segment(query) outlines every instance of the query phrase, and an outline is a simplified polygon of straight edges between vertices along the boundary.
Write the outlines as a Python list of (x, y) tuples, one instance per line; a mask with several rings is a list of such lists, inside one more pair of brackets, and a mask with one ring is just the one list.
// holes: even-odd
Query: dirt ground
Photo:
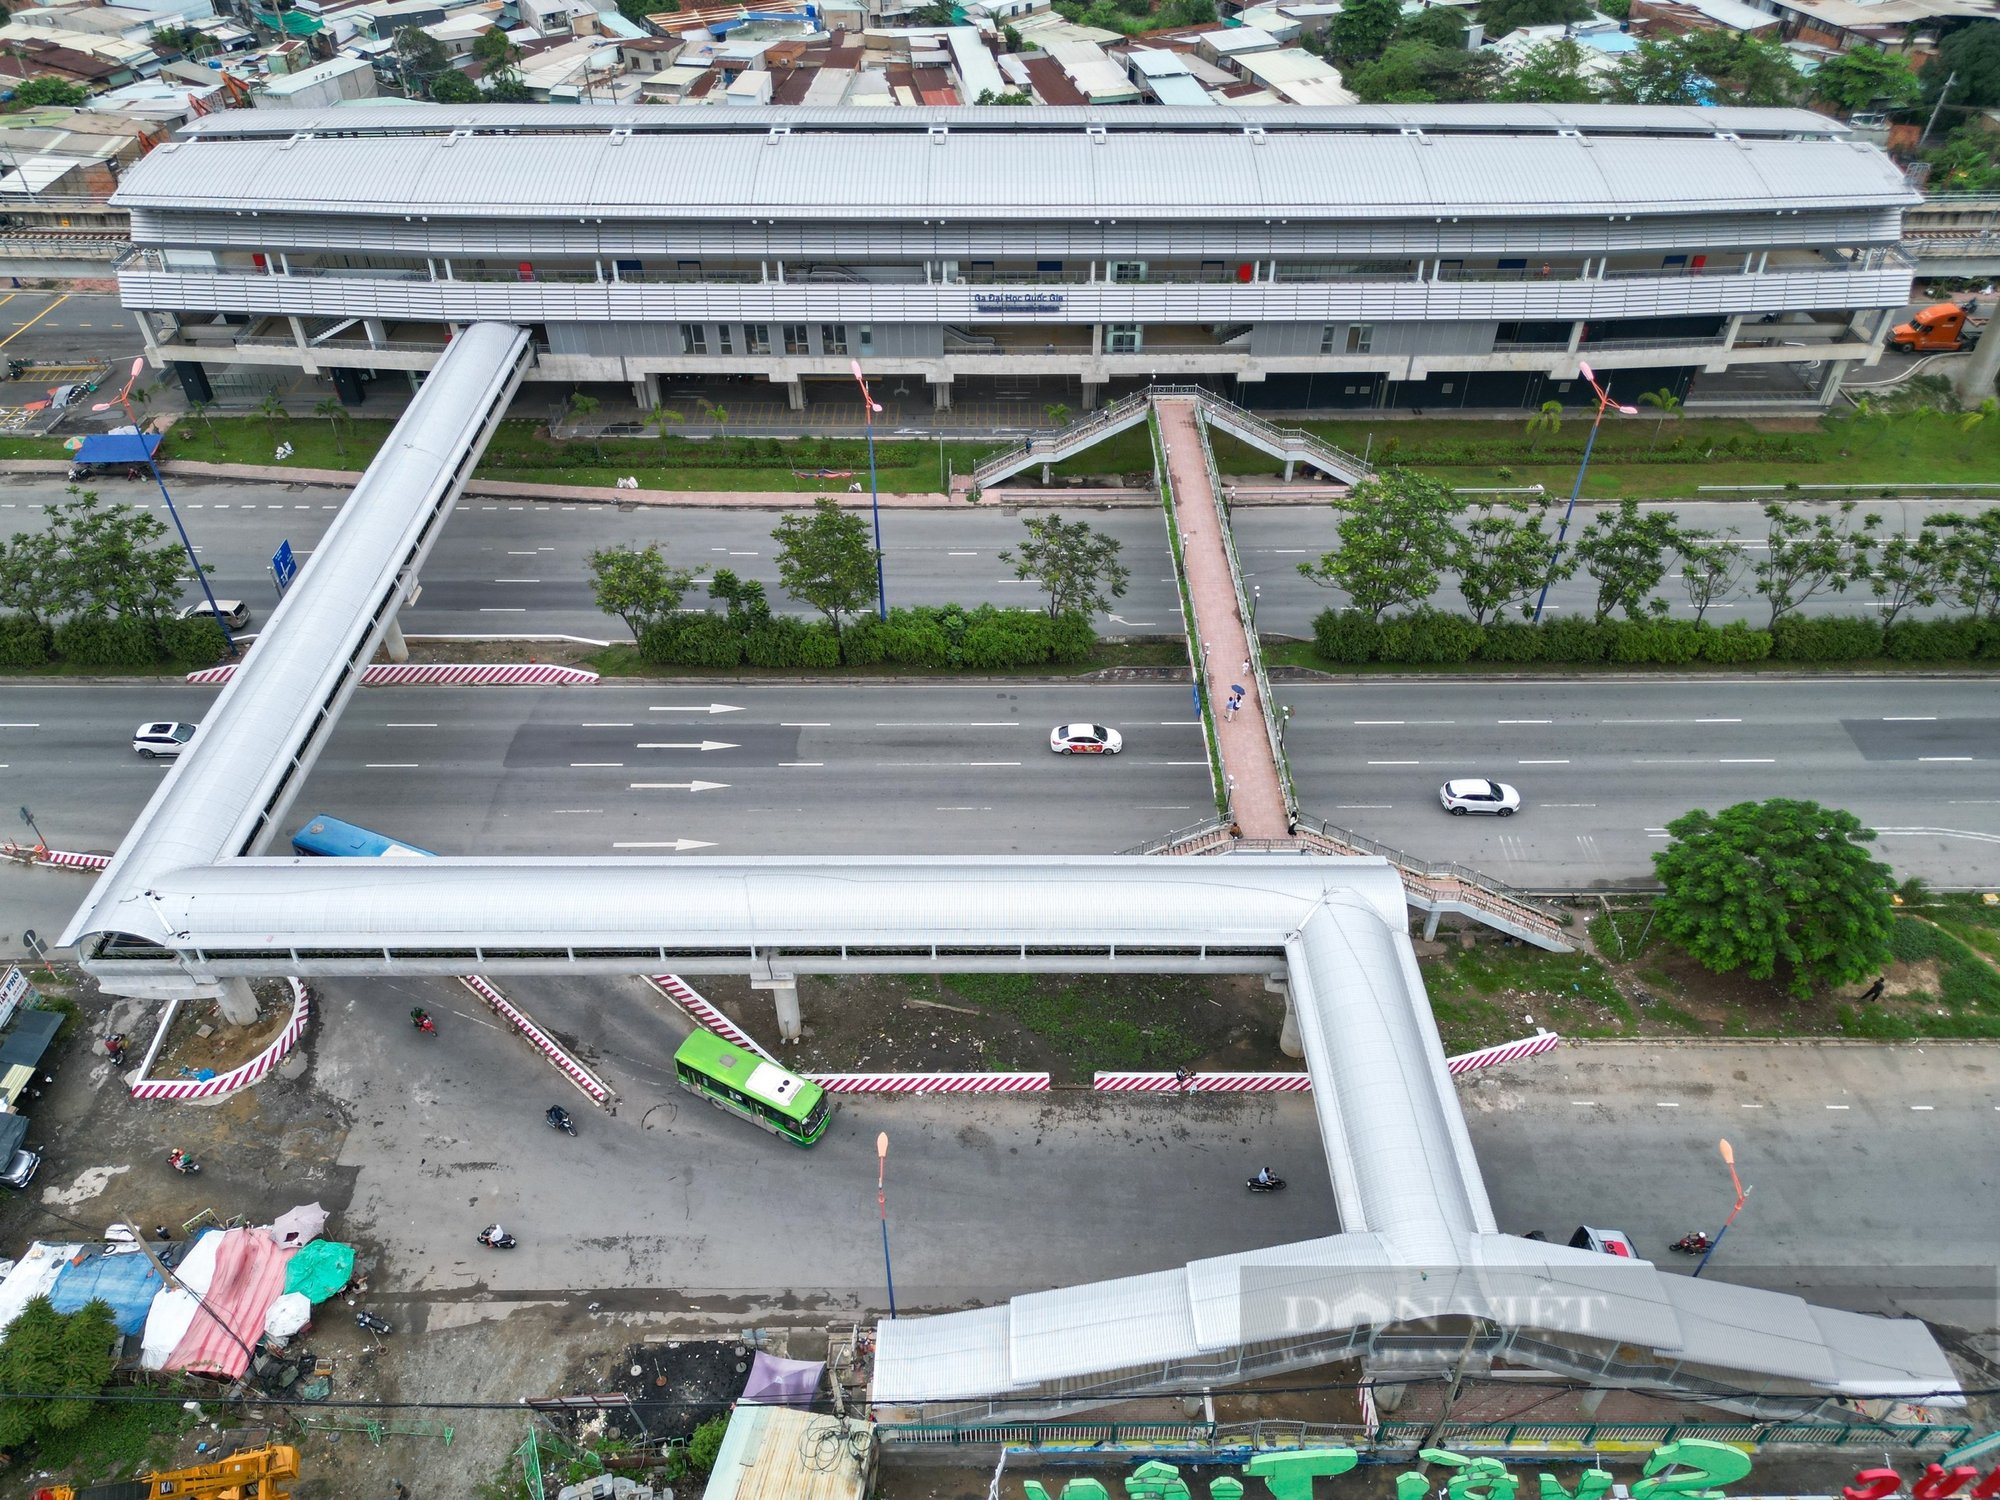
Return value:
[[(252, 987), (261, 1007), (257, 1024), (239, 1028), (224, 1021), (215, 1002), (191, 1001), (178, 1006), (166, 1039), (155, 1058), (150, 1076), (157, 1078), (189, 1077), (204, 1069), (219, 1073), (249, 1061), (281, 1034), (292, 1014), (292, 994), (283, 980), (255, 982)], [(149, 1041), (143, 1037), (132, 1039), (132, 1050), (140, 1060)]]

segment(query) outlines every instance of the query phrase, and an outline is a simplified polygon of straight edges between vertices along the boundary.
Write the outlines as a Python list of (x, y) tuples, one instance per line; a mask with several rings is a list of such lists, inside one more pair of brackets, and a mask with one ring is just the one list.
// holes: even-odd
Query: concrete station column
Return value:
[(401, 630), (399, 616), (389, 621), (384, 637), (383, 646), (391, 661), (400, 663), (409, 661), (409, 651), (405, 638)]
[(1290, 991), (1288, 975), (1281, 972), (1265, 976), (1263, 981), (1266, 992), (1283, 996), (1285, 1008), (1279, 1043), (1281, 1052), (1291, 1058), (1303, 1058), (1304, 1052), (1294, 1002)]
[(798, 1041), (802, 1035), (802, 1018), (799, 1003), (796, 975), (767, 970), (765, 977), (751, 977), (751, 988), (771, 990), (775, 1004), (780, 1038), (784, 1041)]

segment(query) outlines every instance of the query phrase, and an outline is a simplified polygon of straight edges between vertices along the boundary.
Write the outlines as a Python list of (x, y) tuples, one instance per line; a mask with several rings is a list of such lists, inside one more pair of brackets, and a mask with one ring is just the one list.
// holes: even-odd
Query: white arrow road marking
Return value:
[(648, 711), (655, 712), (667, 712), (671, 711), (715, 714), (745, 711), (739, 706), (715, 703), (704, 705), (673, 705), (651, 706)]
[(704, 740), (699, 742), (638, 742), (634, 748), (647, 749), (695, 749), (706, 752), (722, 749), (741, 748), (737, 744)]
[(664, 849), (676, 852), (684, 852), (688, 850), (715, 846), (713, 842), (685, 839), (677, 839), (670, 842), (614, 842), (611, 846), (615, 849)]

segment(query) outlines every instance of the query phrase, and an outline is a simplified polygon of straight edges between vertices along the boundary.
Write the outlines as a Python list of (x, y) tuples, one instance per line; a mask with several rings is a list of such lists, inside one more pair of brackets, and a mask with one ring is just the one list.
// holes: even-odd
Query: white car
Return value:
[(1477, 778), (1447, 781), (1440, 789), (1440, 804), (1451, 814), (1487, 813), (1502, 817), (1512, 816), (1520, 808), (1520, 795), (1512, 786), (1490, 780)]
[(185, 607), (179, 611), (179, 618), (184, 619), (220, 617), (230, 631), (242, 630), (249, 625), (251, 618), (250, 610), (243, 601), (230, 599), (217, 599), (213, 611), (206, 600)]
[(195, 736), (199, 726), (192, 723), (173, 721), (142, 723), (134, 732), (132, 743), (133, 750), (145, 758), (177, 757)]
[(1050, 750), (1058, 754), (1118, 754), (1122, 749), (1122, 736), (1113, 728), (1086, 723), (1057, 725), (1050, 733)]

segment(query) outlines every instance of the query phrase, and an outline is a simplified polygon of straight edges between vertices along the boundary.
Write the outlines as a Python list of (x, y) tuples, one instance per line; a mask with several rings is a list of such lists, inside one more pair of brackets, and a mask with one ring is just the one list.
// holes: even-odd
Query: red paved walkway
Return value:
[[(1232, 812), (1246, 839), (1283, 839), (1290, 833), (1280, 778), (1271, 751), (1256, 679), (1250, 670), (1247, 632), (1239, 614), (1217, 499), (1209, 485), (1192, 401), (1161, 401), (1156, 404), (1183, 541), (1184, 564), (1206, 660), (1202, 674), (1216, 722), (1225, 774), (1233, 781)], [(1233, 685), (1245, 688), (1244, 706), (1231, 719), (1225, 719), (1225, 708)]]

